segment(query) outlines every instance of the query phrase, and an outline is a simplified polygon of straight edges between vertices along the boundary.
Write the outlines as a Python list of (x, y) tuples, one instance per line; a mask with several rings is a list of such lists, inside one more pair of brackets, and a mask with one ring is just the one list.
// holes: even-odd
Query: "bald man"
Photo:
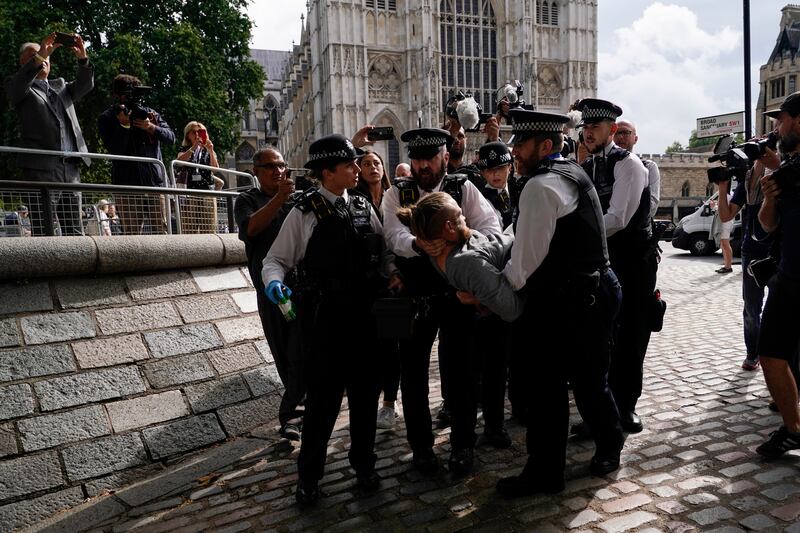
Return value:
[[(655, 162), (651, 160), (642, 158), (641, 160), (648, 172), (648, 178), (650, 193), (650, 217), (653, 218), (658, 208), (660, 197), (660, 172)], [(624, 120), (617, 120), (617, 130), (614, 134), (614, 142), (623, 149), (633, 152), (634, 146), (638, 140), (635, 123)]]
[(395, 180), (401, 178), (409, 178), (412, 176), (411, 172), (411, 168), (409, 164), (405, 163), (399, 163), (396, 167), (394, 174)]

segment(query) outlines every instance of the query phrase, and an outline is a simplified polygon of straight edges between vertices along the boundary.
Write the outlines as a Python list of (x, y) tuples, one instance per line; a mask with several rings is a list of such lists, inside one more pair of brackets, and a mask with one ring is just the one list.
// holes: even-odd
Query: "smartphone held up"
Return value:
[(67, 33), (60, 32), (56, 32), (56, 37), (54, 42), (63, 46), (68, 47), (74, 47), (77, 43), (77, 39), (75, 35)]

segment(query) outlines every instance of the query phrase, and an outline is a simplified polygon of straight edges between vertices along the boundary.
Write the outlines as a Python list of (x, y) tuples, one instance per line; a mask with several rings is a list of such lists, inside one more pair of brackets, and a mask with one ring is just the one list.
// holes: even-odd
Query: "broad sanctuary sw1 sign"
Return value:
[(697, 138), (711, 137), (744, 132), (744, 111), (740, 112), (707, 117), (697, 118)]

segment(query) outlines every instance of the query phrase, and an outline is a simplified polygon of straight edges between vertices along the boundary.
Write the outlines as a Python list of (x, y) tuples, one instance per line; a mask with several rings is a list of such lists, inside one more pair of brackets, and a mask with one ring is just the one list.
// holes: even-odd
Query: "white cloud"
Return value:
[(300, 16), (306, 14), (306, 0), (252, 0), (246, 11), (255, 25), (251, 40), (251, 47), (259, 49), (290, 50), (292, 41), (299, 43), (301, 32)]
[(636, 151), (646, 152), (660, 152), (675, 140), (686, 143), (698, 117), (741, 110), (741, 66), (739, 62), (731, 63), (726, 56), (741, 46), (741, 33), (727, 26), (712, 33), (702, 28), (696, 14), (686, 7), (655, 3), (645, 9), (640, 17), (629, 26), (616, 29), (613, 33), (614, 47), (605, 46), (606, 52), (599, 53), (599, 97), (612, 100), (623, 108), (625, 117), (636, 122), (640, 140)]

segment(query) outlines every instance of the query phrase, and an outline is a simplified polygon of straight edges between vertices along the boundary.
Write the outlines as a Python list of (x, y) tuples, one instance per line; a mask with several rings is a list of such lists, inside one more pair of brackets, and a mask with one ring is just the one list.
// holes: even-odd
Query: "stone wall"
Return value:
[(281, 385), (258, 317), (255, 293), (245, 266), (231, 266), (175, 269), (170, 271), (0, 282), (0, 531), (31, 523), (104, 490), (114, 489), (141, 475), (160, 468), (165, 460), (245, 432), (259, 425), (276, 421)]
[(661, 199), (681, 198), (683, 185), (687, 180), (690, 186), (688, 196), (701, 197), (708, 196), (706, 188), (708, 183), (706, 170), (717, 163), (708, 163), (707, 159), (710, 154), (680, 153), (668, 153), (666, 154), (638, 154), (643, 159), (651, 159), (658, 165), (661, 177)]

